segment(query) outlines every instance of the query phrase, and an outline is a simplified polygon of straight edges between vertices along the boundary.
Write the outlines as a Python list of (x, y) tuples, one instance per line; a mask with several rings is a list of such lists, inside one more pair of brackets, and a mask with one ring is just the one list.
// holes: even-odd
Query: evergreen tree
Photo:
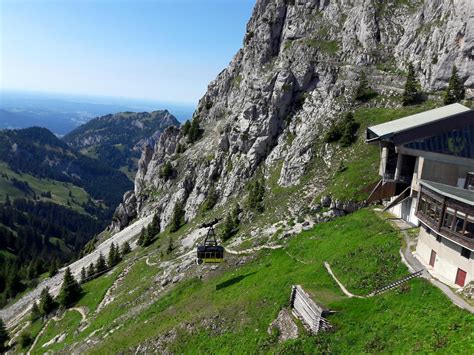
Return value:
[(87, 278), (90, 280), (94, 278), (95, 276), (95, 267), (93, 262), (92, 261), (88, 267), (87, 272)]
[(408, 71), (405, 86), (404, 92), (402, 97), (402, 101), (404, 106), (416, 104), (420, 103), (422, 101), (422, 97), (421, 86), (417, 79), (416, 80), (416, 75), (414, 67), (412, 63), (408, 63)]
[(10, 337), (3, 321), (1, 317), (0, 320), (0, 352), (4, 352), (6, 349), (5, 344), (10, 338)]
[(145, 237), (147, 233), (147, 231), (145, 227), (142, 227), (142, 228), (141, 232), (137, 241), (137, 245), (142, 246), (145, 239)]
[(248, 194), (246, 203), (248, 209), (253, 210), (260, 213), (264, 211), (264, 203), (263, 203), (265, 191), (265, 183), (263, 175), (256, 178), (248, 184)]
[(32, 322), (34, 322), (40, 318), (41, 318), (41, 313), (39, 308), (36, 302), (34, 302), (31, 309), (30, 318)]
[(81, 277), (80, 281), (81, 283), (85, 283), (87, 278), (87, 275), (85, 267), (82, 267), (81, 272)]
[(354, 116), (352, 112), (348, 112), (345, 116), (341, 126), (341, 130), (342, 134), (340, 140), (341, 146), (346, 147), (350, 146), (351, 144), (355, 142), (357, 138), (356, 133), (360, 125), (359, 123), (355, 121)]
[(154, 240), (154, 238), (149, 234), (151, 233), (147, 232), (144, 237), (142, 244), (143, 247), (146, 247), (152, 244)]
[(160, 233), (160, 219), (158, 214), (155, 214), (152, 221), (148, 227), (147, 231), (150, 238), (154, 239), (156, 236), (156, 235)]
[(101, 254), (100, 252), (99, 257), (96, 263), (95, 269), (96, 273), (95, 276), (100, 275), (107, 269), (107, 265), (104, 257), (102, 253)]
[(122, 256), (123, 256), (131, 252), (131, 248), (129, 242), (127, 241), (122, 245), (122, 249), (121, 252)]
[(444, 102), (446, 105), (455, 103), (460, 101), (464, 99), (465, 95), (465, 90), (462, 82), (458, 74), (457, 67), (454, 65), (452, 69), (452, 73), (449, 81), (447, 90), (444, 97)]
[(355, 96), (356, 100), (364, 102), (368, 101), (376, 96), (377, 94), (369, 85), (369, 83), (365, 71), (363, 71), (360, 76), (359, 80), (359, 84), (356, 90), (356, 94)]
[(55, 309), (56, 305), (53, 298), (49, 292), (49, 288), (44, 288), (42, 291), (40, 296), (39, 309), (42, 316), (46, 316), (47, 315)]
[(205, 212), (211, 210), (216, 204), (218, 200), (219, 196), (214, 186), (212, 185), (204, 202), (203, 201), (202, 210)]
[(115, 244), (113, 243), (110, 245), (108, 257), (108, 261), (107, 263), (108, 267), (112, 267), (116, 265), (116, 251)]
[(177, 231), (185, 222), (184, 218), (185, 216), (185, 212), (184, 207), (182, 202), (177, 202), (179, 203), (176, 203), (170, 225), (170, 231), (173, 232)]
[(184, 136), (187, 136), (188, 142), (192, 144), (201, 138), (203, 133), (203, 129), (201, 129), (199, 120), (197, 117), (189, 121), (187, 121), (183, 126), (183, 132)]
[(57, 258), (56, 257), (51, 261), (49, 269), (49, 276), (52, 277), (57, 274), (59, 266), (59, 262)]
[(108, 266), (111, 267), (115, 266), (116, 265), (121, 261), (120, 252), (118, 248), (118, 246), (117, 248), (113, 242), (110, 247), (108, 258)]
[(80, 296), (82, 291), (81, 287), (77, 281), (76, 281), (68, 267), (65, 271), (63, 282), (60, 292), (58, 297), (60, 305), (64, 307), (68, 307), (77, 301)]

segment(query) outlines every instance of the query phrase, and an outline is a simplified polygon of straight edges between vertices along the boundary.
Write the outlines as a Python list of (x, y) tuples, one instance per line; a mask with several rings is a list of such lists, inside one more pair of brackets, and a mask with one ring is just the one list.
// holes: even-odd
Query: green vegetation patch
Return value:
[[(133, 318), (122, 322), (123, 326), (105, 339), (93, 352), (105, 353), (128, 349), (172, 331), (177, 336), (166, 346), (168, 351), (179, 353), (231, 353), (282, 352), (297, 353), (332, 352), (337, 353), (441, 351), (446, 352), (469, 352), (472, 348), (472, 335), (474, 331), (474, 316), (457, 308), (438, 290), (425, 280), (412, 280), (404, 287), (373, 298), (363, 299), (349, 299), (344, 296), (322, 265), (323, 261), (329, 261), (334, 267), (334, 272), (350, 291), (363, 293), (378, 286), (377, 272), (386, 266), (383, 283), (392, 281), (408, 273), (397, 255), (400, 244), (398, 233), (369, 210), (362, 210), (336, 221), (316, 226), (313, 230), (302, 233), (291, 241), (287, 250), (262, 251), (257, 259), (239, 268), (223, 271), (205, 281), (195, 278), (184, 282)], [(299, 283), (318, 302), (338, 312), (328, 319), (335, 327), (334, 332), (322, 334), (314, 337), (304, 336), (297, 340), (278, 345), (275, 335), (268, 335), (267, 328), (282, 307), (287, 307), (290, 286)], [(120, 298), (99, 315), (105, 332), (112, 327), (111, 310), (127, 304), (121, 298), (127, 296), (128, 284), (140, 281), (143, 285), (151, 281), (152, 275), (146, 275), (146, 267), (134, 267), (134, 274), (127, 275), (124, 281), (127, 287), (117, 291)], [(298, 263), (295, 258), (302, 260), (307, 264)], [(368, 280), (368, 286), (363, 286), (364, 280)]]

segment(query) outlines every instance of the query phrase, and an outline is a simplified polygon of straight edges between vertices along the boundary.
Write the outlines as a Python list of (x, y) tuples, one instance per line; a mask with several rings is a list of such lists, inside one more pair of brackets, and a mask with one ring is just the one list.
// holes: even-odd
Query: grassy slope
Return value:
[[(178, 353), (192, 353), (201, 352), (222, 353), (298, 351), (330, 350), (336, 352), (376, 352), (380, 351), (399, 352), (440, 350), (444, 352), (469, 352), (473, 345), (474, 317), (452, 305), (439, 291), (424, 280), (412, 280), (406, 289), (367, 299), (346, 299), (322, 266), (323, 261), (329, 261), (340, 280), (354, 293), (364, 294), (381, 285), (405, 275), (407, 271), (399, 259), (400, 236), (386, 223), (369, 210), (363, 210), (352, 215), (321, 225), (292, 239), (286, 249), (262, 252), (257, 259), (239, 268), (230, 265), (224, 266), (210, 279), (203, 281), (196, 278), (183, 282), (172, 291), (133, 317), (125, 319), (119, 319), (153, 284), (157, 270), (141, 261), (134, 266), (117, 291), (117, 299), (92, 318), (90, 327), (76, 335), (69, 335), (64, 344), (56, 344), (53, 350), (59, 350), (62, 346), (80, 341), (97, 328), (104, 334), (120, 324), (121, 328), (105, 338), (92, 352), (111, 353), (145, 342), (176, 328), (178, 334), (169, 349)], [(335, 332), (279, 344), (267, 332), (268, 326), (282, 307), (287, 306), (291, 284), (301, 284), (319, 302), (339, 312), (329, 318), (336, 327)], [(53, 328), (73, 334), (79, 323), (79, 318), (74, 322), (71, 315)], [(220, 331), (213, 331), (203, 326), (203, 321), (208, 321), (217, 315)], [(44, 343), (57, 334), (58, 330), (44, 335), (39, 344)], [(309, 264), (302, 264), (290, 257), (287, 252)], [(190, 334), (181, 324), (190, 324), (193, 330)]]
[[(284, 250), (261, 252), (256, 259), (241, 267), (235, 267), (233, 261), (223, 265), (207, 280), (193, 279), (182, 282), (170, 292), (131, 317), (127, 313), (132, 307), (143, 304), (153, 298), (151, 291), (156, 286), (154, 280), (160, 270), (147, 266), (143, 259), (134, 265), (114, 294), (115, 300), (90, 320), (90, 326), (80, 333), (75, 334), (80, 318), (72, 319), (77, 312), (69, 312), (61, 322), (51, 324), (51, 329), (39, 340), (42, 345), (61, 331), (70, 333), (64, 343), (54, 345), (51, 349), (60, 350), (72, 344), (80, 343), (95, 330), (100, 337), (113, 330), (91, 353), (113, 353), (154, 339), (176, 329), (176, 338), (167, 348), (177, 353), (211, 352), (218, 353), (289, 352), (293, 353), (330, 351), (340, 353), (381, 352), (474, 352), (474, 317), (452, 305), (440, 291), (424, 280), (411, 280), (408, 287), (369, 299), (349, 299), (345, 297), (323, 267), (323, 261), (329, 261), (335, 273), (352, 293), (363, 295), (408, 273), (401, 263), (398, 252), (401, 242), (399, 234), (372, 212), (364, 210), (329, 223), (320, 225), (292, 239)], [(287, 306), (291, 284), (301, 284), (320, 303), (339, 312), (329, 318), (335, 326), (335, 331), (315, 337), (304, 336), (297, 340), (278, 345), (274, 336), (268, 335), (267, 328), (282, 307)], [(337, 154), (346, 157), (345, 170), (335, 173), (328, 190), (334, 197), (344, 199), (363, 199), (366, 195), (360, 192), (362, 187), (377, 179), (378, 149), (366, 145), (360, 136), (358, 142), (350, 148), (340, 148)], [(354, 115), (361, 124), (361, 135), (367, 125), (383, 122), (434, 107), (436, 103), (425, 103), (424, 105), (399, 109), (358, 109)], [(266, 213), (258, 217), (256, 222), (271, 221), (273, 212), (283, 215), (287, 207), (270, 211), (270, 204), (283, 206), (298, 188), (284, 189), (275, 186), (277, 175), (271, 174)], [(80, 303), (90, 305), (87, 300), (104, 293), (105, 284), (100, 284), (101, 278), (85, 285), (89, 291)], [(140, 249), (132, 254), (139, 256), (166, 244), (170, 233), (164, 232), (161, 239), (148, 249)], [(220, 331), (210, 329), (206, 324), (217, 315)], [(287, 253), (309, 264), (301, 264), (290, 257)], [(35, 352), (43, 352), (51, 348), (36, 347)], [(190, 229), (187, 224), (174, 238)], [(188, 324), (192, 331), (185, 330), (184, 324)], [(91, 304), (98, 303), (99, 296)]]
[[(0, 173), (4, 173), (10, 178), (15, 178), (20, 181), (27, 182), (34, 192), (39, 195), (43, 192), (51, 191), (52, 199), (46, 198), (40, 198), (46, 202), (53, 202), (67, 207), (67, 201), (70, 200), (72, 209), (82, 213), (86, 213), (82, 207), (81, 204), (86, 202), (89, 196), (85, 190), (70, 183), (61, 182), (48, 179), (38, 178), (26, 173), (19, 174), (10, 169), (6, 163), (0, 162)], [(11, 199), (29, 197), (15, 187), (10, 180), (6, 179), (0, 175), (0, 203), (4, 202), (7, 194), (9, 195)], [(72, 198), (69, 195), (71, 192)]]

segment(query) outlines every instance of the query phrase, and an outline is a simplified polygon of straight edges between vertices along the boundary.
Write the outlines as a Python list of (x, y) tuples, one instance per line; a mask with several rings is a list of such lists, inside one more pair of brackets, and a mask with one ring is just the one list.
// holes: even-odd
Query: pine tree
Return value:
[(145, 236), (147, 232), (146, 228), (144, 227), (143, 226), (141, 232), (137, 241), (137, 245), (142, 246), (145, 238)]
[(185, 212), (183, 204), (181, 202), (177, 202), (179, 203), (176, 203), (170, 225), (170, 231), (172, 232), (176, 232), (185, 222), (184, 218), (185, 216)]
[(108, 257), (108, 267), (112, 267), (116, 265), (116, 259), (117, 261), (116, 252), (117, 254), (116, 248), (114, 243), (113, 242), (110, 246)]
[(147, 230), (149, 237), (153, 239), (157, 236), (156, 235), (160, 233), (160, 219), (158, 214), (155, 214), (152, 221), (148, 227)]
[(449, 81), (447, 90), (444, 97), (444, 102), (446, 105), (455, 103), (460, 101), (464, 99), (465, 95), (465, 90), (462, 82), (458, 74), (457, 67), (454, 65), (452, 69), (452, 73)]
[(39, 319), (41, 318), (41, 313), (39, 308), (36, 302), (34, 302), (31, 309), (30, 318), (32, 322), (34, 322)]
[(100, 253), (99, 256), (98, 260), (97, 260), (95, 268), (96, 274), (96, 276), (100, 275), (107, 269), (107, 265), (104, 257), (102, 253)]
[(60, 305), (64, 307), (68, 307), (78, 300), (82, 291), (81, 287), (75, 279), (72, 274), (68, 266), (65, 271), (63, 282), (58, 298)]
[(126, 256), (125, 255), (131, 252), (131, 248), (129, 243), (127, 240), (122, 246), (122, 248), (121, 252), (122, 256)]
[(55, 309), (56, 305), (53, 298), (49, 292), (49, 288), (44, 288), (42, 291), (40, 296), (39, 309), (42, 316), (46, 316), (47, 315)]
[(360, 76), (359, 81), (359, 85), (356, 90), (356, 92), (355, 99), (359, 101), (365, 102), (368, 101), (376, 96), (377, 94), (369, 85), (369, 83), (365, 71), (363, 71)]
[(89, 280), (94, 278), (95, 276), (96, 270), (95, 272), (95, 267), (93, 262), (92, 261), (88, 267), (87, 272), (87, 277)]
[(49, 276), (52, 277), (57, 274), (59, 266), (59, 262), (57, 258), (55, 258), (51, 261), (49, 269)]
[(402, 97), (402, 101), (404, 106), (416, 104), (420, 103), (422, 101), (422, 97), (421, 86), (417, 79), (416, 80), (416, 75), (414, 67), (412, 63), (408, 63), (408, 72), (406, 81), (405, 85), (405, 89)]
[(81, 278), (80, 283), (85, 283), (87, 280), (87, 275), (85, 267), (82, 267), (81, 272)]
[(10, 337), (3, 321), (1, 317), (0, 319), (0, 352), (4, 352), (6, 350), (5, 345), (5, 344), (10, 338)]

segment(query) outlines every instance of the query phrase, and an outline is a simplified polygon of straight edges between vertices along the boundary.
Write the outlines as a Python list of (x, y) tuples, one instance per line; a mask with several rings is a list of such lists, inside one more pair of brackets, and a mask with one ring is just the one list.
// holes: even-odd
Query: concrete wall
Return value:
[[(418, 219), (416, 216), (416, 210), (417, 198), (407, 198), (407, 199), (393, 207), (387, 210), (392, 214), (398, 218), (401, 218), (410, 223), (416, 226), (420, 225)], [(390, 200), (392, 201), (397, 197), (394, 197)]]
[[(458, 268), (459, 268), (467, 272), (465, 285), (474, 280), (474, 252), (471, 252), (470, 260), (460, 255), (462, 247), (454, 243), (447, 239), (442, 237), (440, 243), (436, 239), (436, 235), (433, 231), (432, 234), (428, 234), (425, 230), (424, 225), (421, 226), (415, 256), (419, 259), (432, 275), (447, 284), (454, 287), (457, 273)], [(432, 249), (437, 253), (434, 267), (429, 266)]]

